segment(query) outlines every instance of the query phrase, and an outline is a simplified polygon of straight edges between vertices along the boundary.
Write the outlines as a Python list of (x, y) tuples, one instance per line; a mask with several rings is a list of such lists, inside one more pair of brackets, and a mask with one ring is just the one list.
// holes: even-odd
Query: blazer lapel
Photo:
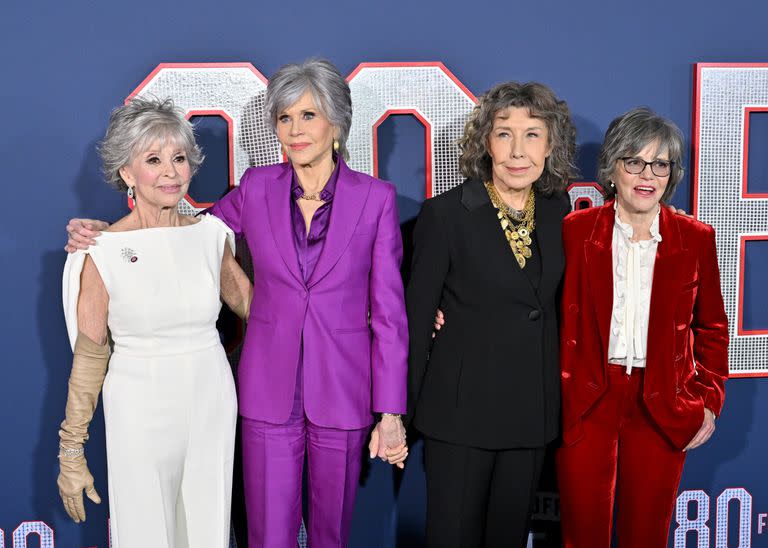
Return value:
[(294, 278), (304, 287), (304, 282), (299, 268), (292, 226), (292, 219), (290, 207), (290, 193), (293, 171), (287, 162), (284, 171), (272, 181), (267, 189), (266, 196), (269, 223), (276, 246), (286, 266)]
[(680, 289), (680, 274), (685, 271), (685, 262), (682, 257), (685, 251), (677, 220), (668, 207), (662, 205), (660, 215), (659, 230), (662, 240), (658, 245), (654, 265), (651, 294), (649, 319), (648, 323), (647, 352), (648, 363), (664, 363), (663, 359), (659, 361), (658, 355), (669, 350), (658, 346), (657, 342), (664, 340), (653, 331), (668, 324), (670, 318), (674, 318), (674, 309)]
[(564, 261), (562, 246), (562, 211), (556, 198), (547, 198), (537, 195), (536, 208), (536, 227), (534, 232), (538, 245), (542, 263), (541, 268), (541, 275), (538, 293), (541, 297), (542, 301), (546, 301), (546, 297), (558, 288), (562, 276)]
[(348, 168), (343, 160), (339, 158), (339, 173), (333, 200), (327, 235), (318, 261), (308, 281), (307, 286), (312, 287), (328, 274), (338, 261), (347, 247), (359, 221), (371, 187), (370, 183)]
[[(463, 184), (461, 201), (465, 208), (472, 211), (484, 239), (501, 250), (492, 256), (488, 261), (496, 261), (495, 256), (499, 257), (500, 270), (507, 279), (517, 287), (521, 287), (525, 292), (525, 300), (537, 306), (541, 303), (526, 273), (520, 268), (497, 218), (497, 210), (492, 206), (485, 187), (483, 183), (475, 179), (469, 179)], [(490, 207), (492, 213), (488, 214), (484, 211), (475, 211), (486, 205)], [(538, 230), (538, 225), (534, 233)]]
[(591, 292), (605, 356), (608, 350), (610, 325), (613, 303), (613, 263), (612, 246), (615, 212), (612, 200), (600, 208), (591, 235), (584, 245), (587, 278)]

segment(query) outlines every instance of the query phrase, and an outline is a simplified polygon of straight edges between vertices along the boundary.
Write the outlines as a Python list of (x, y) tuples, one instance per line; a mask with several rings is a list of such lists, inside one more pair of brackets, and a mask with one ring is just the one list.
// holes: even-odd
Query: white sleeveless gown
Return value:
[(72, 346), (77, 336), (77, 302), (85, 253), (90, 254), (109, 293), (108, 325), (114, 345), (103, 389), (112, 548), (224, 548), (229, 545), (232, 468), (237, 407), (233, 377), (215, 325), (220, 309), (220, 269), (225, 244), (234, 245), (232, 232), (217, 218), (207, 215), (194, 225), (103, 233), (89, 250), (69, 255), (64, 269), (63, 296), (68, 333)]

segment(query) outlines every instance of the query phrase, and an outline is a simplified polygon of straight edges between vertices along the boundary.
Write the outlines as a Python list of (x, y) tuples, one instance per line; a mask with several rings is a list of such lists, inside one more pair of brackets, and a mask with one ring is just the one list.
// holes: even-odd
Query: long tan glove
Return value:
[(85, 521), (86, 517), (82, 493), (84, 488), (89, 499), (98, 504), (101, 500), (94, 486), (94, 479), (88, 468), (83, 449), (84, 442), (88, 439), (88, 428), (97, 405), (109, 358), (109, 348), (107, 343), (100, 346), (80, 331), (75, 343), (72, 370), (70, 374), (65, 419), (61, 424), (59, 461), (60, 471), (57, 482), (66, 513), (77, 523)]

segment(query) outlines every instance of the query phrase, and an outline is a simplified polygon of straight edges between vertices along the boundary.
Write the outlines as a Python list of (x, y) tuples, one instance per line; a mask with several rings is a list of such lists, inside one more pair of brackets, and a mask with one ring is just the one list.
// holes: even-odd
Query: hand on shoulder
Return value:
[(68, 240), (64, 249), (69, 253), (73, 253), (78, 250), (84, 250), (91, 246), (96, 244), (95, 239), (103, 231), (107, 230), (110, 225), (104, 221), (98, 220), (74, 218), (69, 221), (66, 227), (68, 235)]
[(692, 214), (688, 214), (685, 210), (680, 208), (676, 208), (675, 206), (669, 205), (669, 209), (674, 213), (678, 215), (681, 215), (692, 219), (694, 218)]

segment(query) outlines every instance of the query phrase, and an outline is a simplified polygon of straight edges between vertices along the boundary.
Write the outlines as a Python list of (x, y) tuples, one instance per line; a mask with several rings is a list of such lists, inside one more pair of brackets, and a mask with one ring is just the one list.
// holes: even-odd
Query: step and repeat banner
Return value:
[[(677, 548), (768, 547), (768, 483), (763, 462), (768, 451), (768, 429), (762, 420), (768, 411), (768, 107), (768, 49), (751, 21), (714, 39), (701, 29), (718, 29), (729, 17), (695, 16), (699, 24), (679, 27), (677, 35), (645, 52), (623, 42), (626, 30), (662, 33), (646, 15), (629, 7), (609, 16), (596, 7), (569, 7), (559, 20), (533, 30), (487, 20), (488, 37), (461, 36), (462, 17), (441, 13), (437, 27), (422, 16), (445, 9), (432, 0), (406, 14), (385, 14), (352, 7), (333, 14), (306, 7), (305, 20), (288, 9), (244, 7), (256, 34), (246, 37), (247, 23), (233, 11), (225, 24), (163, 6), (127, 6), (128, 14), (104, 6), (36, 13), (15, 6), (0, 31), (8, 78), (0, 97), (5, 109), (2, 148), (6, 213), (0, 221), (3, 286), (6, 290), (0, 374), (0, 548), (106, 548), (110, 547), (103, 418), (98, 410), (86, 452), (104, 503), (98, 507), (86, 501), (88, 521), (75, 526), (63, 512), (56, 487), (57, 426), (62, 419), (71, 357), (62, 316), (60, 282), (66, 219), (76, 215), (114, 220), (126, 213), (126, 199), (102, 185), (94, 146), (103, 133), (110, 108), (139, 94), (172, 98), (198, 127), (208, 160), (181, 207), (188, 213), (201, 211), (234, 185), (248, 167), (282, 161), (280, 146), (262, 117), (268, 75), (282, 64), (313, 56), (327, 57), (347, 73), (355, 112), (348, 142), (351, 168), (394, 181), (398, 189), (398, 205), (406, 239), (422, 201), (460, 184), (457, 141), (479, 94), (502, 80), (541, 80), (570, 103), (579, 133), (581, 179), (570, 184), (569, 193), (574, 209), (603, 203), (593, 177), (602, 134), (612, 117), (643, 103), (680, 124), (691, 144), (683, 183), (673, 201), (716, 229), (721, 281), (730, 328), (730, 371), (725, 408), (712, 440), (688, 456), (667, 545)], [(404, 473), (375, 462), (363, 466), (350, 546), (392, 548), (424, 545), (425, 493), (421, 444), (416, 443)], [(538, 496), (530, 544), (539, 548), (559, 546), (559, 510), (555, 481), (545, 476)], [(582, 42), (549, 27), (567, 29), (590, 18), (607, 36)], [(235, 485), (232, 545), (245, 546), (242, 502)], [(485, 17), (509, 16), (507, 4), (491, 4)], [(532, 6), (523, 6), (526, 22), (540, 14)], [(233, 335), (227, 347), (236, 349), (240, 332), (226, 327)], [(192, 24), (201, 31), (197, 38), (187, 35)], [(768, 15), (762, 6), (750, 18)], [(385, 20), (392, 31), (377, 28)], [(663, 17), (682, 17), (684, 10)]]

